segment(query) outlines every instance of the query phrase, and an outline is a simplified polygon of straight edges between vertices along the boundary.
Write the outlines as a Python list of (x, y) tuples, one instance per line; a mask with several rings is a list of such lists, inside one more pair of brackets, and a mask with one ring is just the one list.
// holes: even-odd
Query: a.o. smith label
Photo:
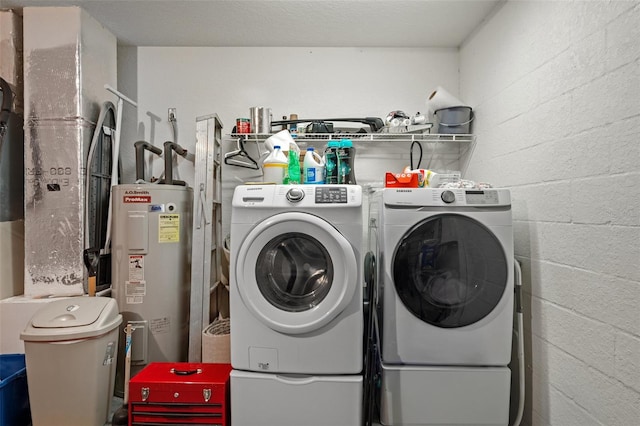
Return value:
[(124, 196), (123, 197), (123, 202), (126, 203), (147, 203), (145, 204), (151, 203), (151, 196), (149, 195), (126, 195)]

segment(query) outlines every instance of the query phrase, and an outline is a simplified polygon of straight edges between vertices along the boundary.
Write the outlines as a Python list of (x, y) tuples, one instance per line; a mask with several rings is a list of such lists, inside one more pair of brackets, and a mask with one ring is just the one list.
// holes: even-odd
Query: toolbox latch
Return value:
[(141, 394), (142, 400), (143, 402), (147, 400), (149, 396), (149, 388), (147, 387), (142, 387), (141, 390)]
[(209, 401), (211, 397), (211, 389), (203, 389), (203, 395), (205, 402), (209, 402)]

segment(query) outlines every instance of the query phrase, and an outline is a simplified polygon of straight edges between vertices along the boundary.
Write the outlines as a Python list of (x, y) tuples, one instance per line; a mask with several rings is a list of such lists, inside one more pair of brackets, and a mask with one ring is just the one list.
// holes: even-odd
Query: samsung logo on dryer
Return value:
[(413, 189), (396, 189), (396, 192), (399, 193), (412, 193), (413, 191)]
[(258, 186), (254, 187), (249, 187), (245, 189), (248, 191), (262, 191), (263, 189), (262, 187)]

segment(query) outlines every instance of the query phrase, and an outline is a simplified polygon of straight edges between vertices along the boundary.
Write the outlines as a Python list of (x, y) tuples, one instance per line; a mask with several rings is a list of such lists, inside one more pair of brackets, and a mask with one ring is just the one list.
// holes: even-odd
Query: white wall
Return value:
[[(134, 181), (133, 141), (144, 139), (159, 147), (166, 141), (172, 139), (171, 127), (167, 121), (167, 108), (177, 107), (178, 127), (178, 143), (192, 152), (195, 145), (195, 118), (217, 112), (224, 125), (223, 134), (230, 133), (238, 117), (249, 117), (249, 108), (257, 105), (271, 107), (275, 120), (295, 112), (300, 118), (373, 117), (385, 118), (391, 110), (402, 110), (411, 115), (419, 111), (425, 112), (425, 102), (429, 93), (437, 86), (444, 87), (456, 96), (458, 92), (458, 49), (320, 48), (200, 48), (120, 47), (119, 68), (122, 86), (134, 93), (138, 103), (136, 123), (131, 123), (132, 114), (126, 115), (121, 150), (124, 160), (126, 183)], [(377, 179), (381, 184), (385, 170), (399, 171), (409, 163), (409, 144), (400, 144), (393, 146), (358, 147), (355, 167), (358, 184)], [(223, 169), (224, 194), (223, 203), (229, 207), (233, 188), (242, 180), (261, 180), (260, 172), (225, 165)], [(193, 183), (193, 164), (179, 157), (177, 178)], [(230, 207), (223, 208), (223, 225), (225, 236), (228, 231)], [(152, 168), (155, 178), (162, 173), (163, 161), (155, 160)], [(224, 152), (235, 149), (235, 142), (224, 141)], [(255, 146), (248, 146), (248, 150), (258, 156)]]
[(516, 255), (523, 264), (525, 289), (528, 390), (526, 423), (536, 425), (637, 425), (640, 418), (640, 47), (640, 3), (636, 1), (543, 2), (509, 1), (460, 50), (460, 95), (475, 107), (477, 144), (469, 169), (470, 178), (479, 177), (512, 188)]

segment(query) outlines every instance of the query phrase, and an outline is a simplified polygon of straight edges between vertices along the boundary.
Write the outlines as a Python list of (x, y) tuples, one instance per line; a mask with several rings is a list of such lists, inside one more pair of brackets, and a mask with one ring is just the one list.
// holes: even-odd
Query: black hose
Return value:
[[(422, 161), (423, 151), (422, 146), (419, 141), (414, 140), (411, 145), (410, 150), (410, 164), (411, 170), (414, 170), (419, 169)], [(414, 167), (413, 156), (414, 145), (419, 147), (419, 158), (416, 167)]]

